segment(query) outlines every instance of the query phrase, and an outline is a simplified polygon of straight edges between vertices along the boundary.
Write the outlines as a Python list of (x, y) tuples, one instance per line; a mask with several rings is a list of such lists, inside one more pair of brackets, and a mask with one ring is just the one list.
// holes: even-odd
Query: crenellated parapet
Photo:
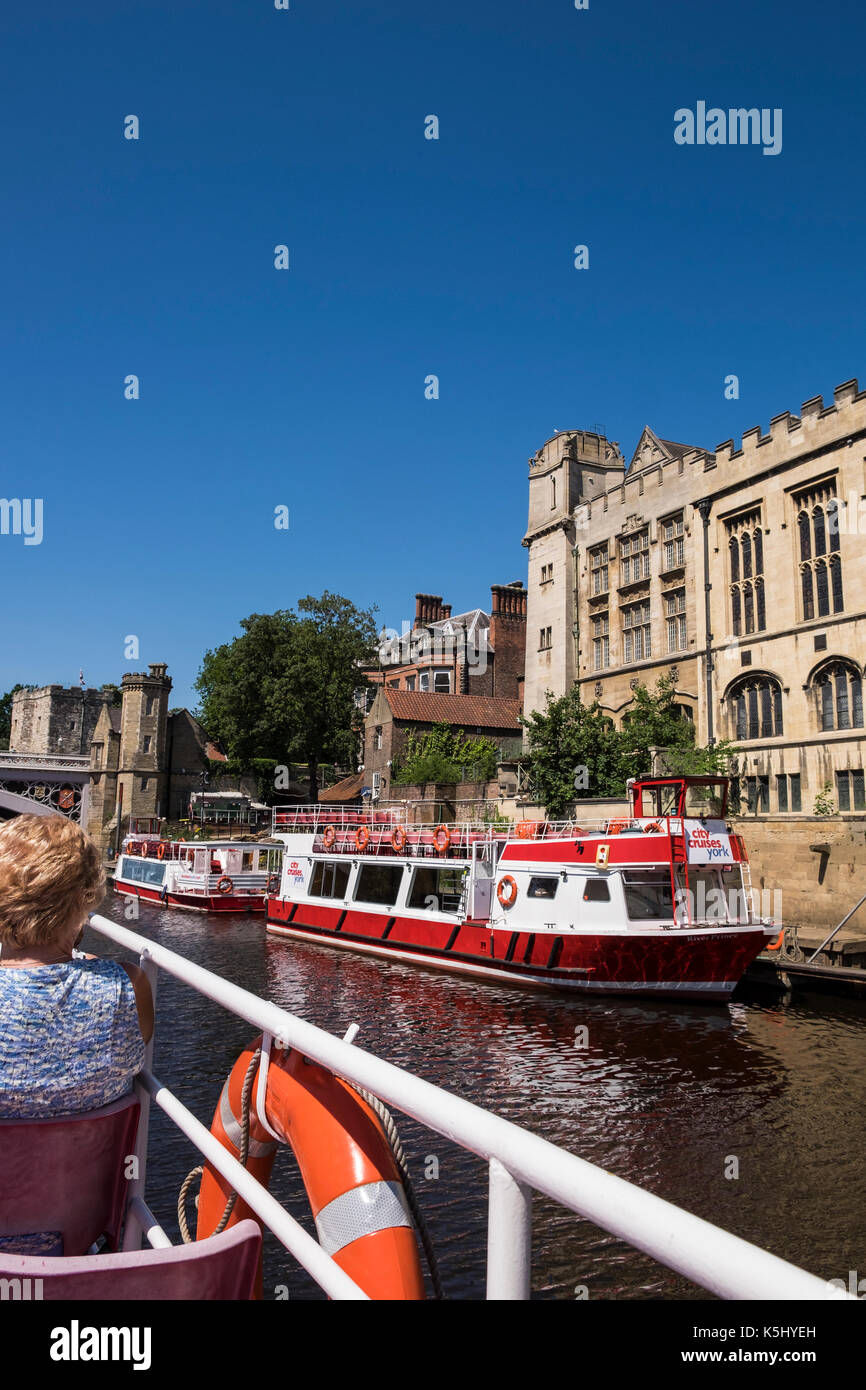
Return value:
[(859, 391), (857, 379), (852, 379), (834, 388), (832, 404), (825, 405), (822, 396), (816, 396), (802, 404), (799, 416), (784, 412), (772, 418), (766, 431), (759, 424), (744, 431), (739, 448), (732, 438), (717, 446), (715, 456), (718, 468), (730, 465), (749, 472), (770, 467), (795, 453), (807, 453), (836, 443), (847, 433), (854, 435), (866, 429), (866, 391)]

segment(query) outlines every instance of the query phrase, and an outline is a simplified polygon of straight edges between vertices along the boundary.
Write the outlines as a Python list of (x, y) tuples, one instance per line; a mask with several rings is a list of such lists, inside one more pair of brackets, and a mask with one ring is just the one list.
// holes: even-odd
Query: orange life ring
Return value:
[(516, 834), (518, 838), (525, 839), (530, 839), (535, 837), (537, 827), (537, 823), (533, 821), (522, 821), (516, 824)]
[[(295, 1154), (316, 1224), (320, 1244), (372, 1300), (422, 1300), (425, 1296), (418, 1242), (400, 1174), (383, 1127), (373, 1110), (347, 1083), (294, 1050), (274, 1051), (270, 1061), (264, 1105), (268, 1126)], [(259, 1044), (260, 1038), (243, 1050), (226, 1081), (212, 1120), (211, 1133), (234, 1158), (240, 1154), (243, 1081)], [(264, 1186), (268, 1186), (278, 1145), (259, 1119), (256, 1076), (250, 1094), (249, 1151), (246, 1168)], [(222, 1218), (231, 1187), (226, 1180), (206, 1163), (199, 1192), (196, 1239), (205, 1239), (213, 1233)], [(226, 1224), (229, 1228), (246, 1218), (258, 1219), (239, 1196)]]
[(367, 826), (363, 825), (356, 830), (354, 839), (356, 848), (359, 852), (363, 852), (369, 842), (370, 836), (370, 832)]
[(330, 849), (336, 841), (336, 831), (334, 826), (330, 824), (324, 828), (322, 837), (324, 848)]
[(617, 835), (628, 825), (628, 821), (620, 820), (611, 820), (608, 825), (607, 831), (605, 832), (608, 836)]
[(660, 833), (664, 833), (664, 827), (660, 821), (656, 820), (644, 826), (644, 833), (649, 833), (653, 834)]
[(440, 853), (444, 853), (449, 847), (451, 843), (451, 833), (448, 827), (444, 825), (440, 825), (434, 833), (433, 838), (434, 845)]
[(785, 935), (785, 929), (783, 927), (775, 941), (765, 946), (765, 950), (770, 951), (776, 951), (780, 949), (783, 943)]
[(165, 842), (160, 842), (157, 851), (157, 855), (160, 860), (164, 860), (167, 850), (167, 846)]
[(400, 826), (396, 826), (391, 834), (390, 840), (392, 848), (399, 853), (405, 848), (407, 838), (405, 830)]
[(149, 844), (146, 840), (142, 842), (140, 850), (141, 857), (148, 857), (149, 853)]
[(233, 881), (229, 876), (225, 875), (219, 879), (217, 886), (217, 891), (221, 894), (225, 895), (231, 893), (233, 890)]
[(514, 878), (509, 875), (505, 875), (500, 881), (497, 887), (497, 897), (501, 905), (506, 908), (512, 906), (516, 899), (518, 891), (517, 884)]

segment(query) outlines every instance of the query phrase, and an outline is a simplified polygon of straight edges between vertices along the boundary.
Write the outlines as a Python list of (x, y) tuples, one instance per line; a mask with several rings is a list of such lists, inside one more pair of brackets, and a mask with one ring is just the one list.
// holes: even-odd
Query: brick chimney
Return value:
[(489, 639), (492, 652), (494, 681), (493, 694), (500, 698), (517, 698), (520, 694), (524, 674), (527, 606), (527, 593), (520, 580), (506, 585), (491, 585), (491, 617)]
[[(415, 627), (423, 626), (439, 620), (447, 615), (443, 609), (442, 596), (426, 594), (416, 594)], [(448, 614), (452, 611), (448, 605)]]

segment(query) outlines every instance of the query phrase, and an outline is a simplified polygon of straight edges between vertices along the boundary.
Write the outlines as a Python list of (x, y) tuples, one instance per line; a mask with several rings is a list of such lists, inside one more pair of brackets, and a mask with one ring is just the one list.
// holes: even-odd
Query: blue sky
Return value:
[[(239, 620), (330, 587), (397, 627), (413, 615), (415, 591), (441, 592), (456, 610), (488, 603), (490, 584), (526, 577), (527, 458), (556, 430), (602, 423), (629, 458), (645, 422), (664, 437), (711, 447), (853, 376), (866, 377), (862, 58), (866, 25), (860, 4), (595, 0), (578, 12), (572, 0), (294, 1), (286, 13), (264, 0), (92, 0), (86, 6), (7, 0), (0, 12), (3, 217), (0, 221), (2, 497), (44, 499), (43, 543), (0, 534), (0, 693), (16, 681), (102, 684), (156, 660), (168, 661), (176, 703), (196, 703), (192, 685), (204, 651), (236, 635)], [(676, 145), (673, 112), (697, 104), (783, 109), (783, 150)], [(573, 269), (574, 245), (589, 246), (589, 270)], [(274, 246), (289, 245), (290, 270), (274, 269)], [(123, 139), (126, 115), (140, 117), (140, 140)], [(127, 374), (140, 377), (140, 400), (123, 399)], [(124, 661), (126, 635), (139, 637), (140, 660)], [(274, 507), (290, 508), (290, 530), (274, 529)], [(439, 116), (439, 141), (423, 138), (427, 115)], [(725, 400), (724, 378), (739, 376), (740, 399)], [(440, 377), (439, 400), (423, 396), (428, 373)]]

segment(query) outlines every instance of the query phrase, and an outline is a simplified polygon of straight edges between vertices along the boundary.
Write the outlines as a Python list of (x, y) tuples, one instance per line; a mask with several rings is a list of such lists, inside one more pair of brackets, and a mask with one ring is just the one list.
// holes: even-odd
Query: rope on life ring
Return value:
[(359, 852), (363, 852), (369, 842), (370, 836), (370, 831), (366, 826), (362, 825), (356, 830), (354, 839), (356, 848)]
[(275, 873), (271, 873), (268, 877), (266, 883), (266, 893), (270, 896), (277, 891), (280, 882), (279, 875)]
[(441, 825), (434, 832), (433, 839), (434, 845), (440, 853), (444, 853), (449, 847), (451, 843), (451, 832), (447, 826)]
[(336, 841), (336, 831), (334, 826), (330, 824), (325, 827), (322, 835), (323, 845), (325, 849), (330, 849)]
[(395, 852), (402, 852), (406, 844), (407, 838), (405, 830), (400, 826), (396, 826), (393, 830), (390, 837), (391, 845)]
[(518, 891), (517, 884), (514, 878), (509, 875), (505, 875), (500, 881), (497, 887), (497, 898), (501, 905), (506, 908), (512, 906), (516, 899)]
[(785, 927), (780, 932), (776, 940), (771, 943), (765, 945), (765, 950), (770, 951), (779, 951), (785, 939)]
[(219, 879), (217, 886), (217, 891), (221, 894), (225, 895), (231, 893), (233, 890), (233, 881), (229, 876), (225, 875)]
[[(421, 1215), (388, 1128), (366, 1095), (293, 1049), (277, 1049), (269, 1059), (262, 1115), (254, 1076), (260, 1064), (260, 1038), (243, 1050), (225, 1083), (210, 1126), (213, 1137), (267, 1188), (279, 1144), (290, 1145), (298, 1162), (322, 1247), (370, 1298), (378, 1300), (419, 1300), (425, 1297), (417, 1229)], [(195, 1240), (202, 1240), (247, 1218), (259, 1219), (216, 1170), (205, 1163), (199, 1195)]]

